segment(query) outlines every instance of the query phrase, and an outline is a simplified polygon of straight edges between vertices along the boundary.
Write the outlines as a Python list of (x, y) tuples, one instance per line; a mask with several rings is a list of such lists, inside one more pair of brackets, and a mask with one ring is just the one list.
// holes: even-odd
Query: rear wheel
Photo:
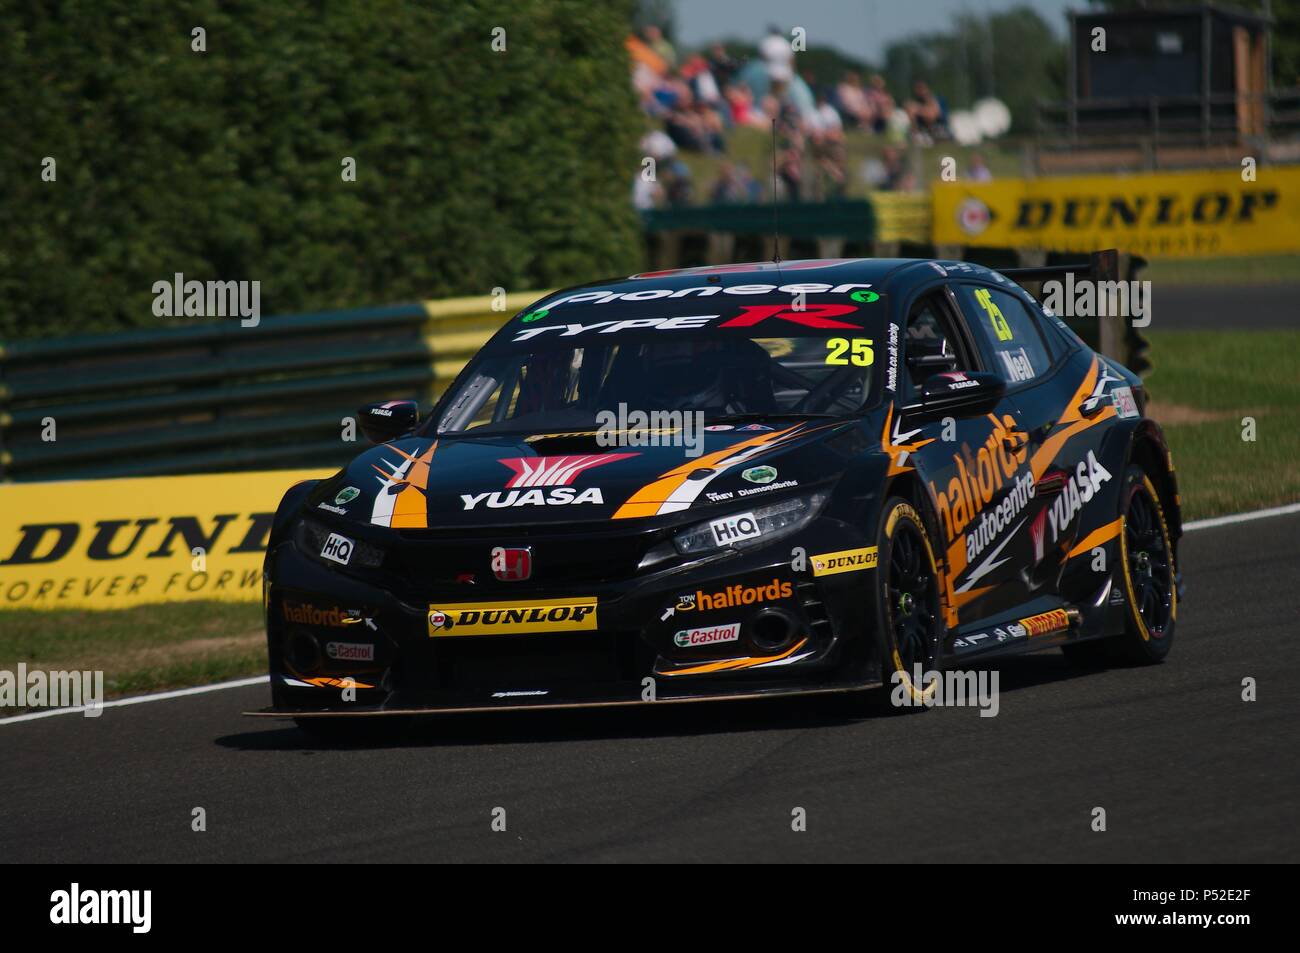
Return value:
[(940, 670), (944, 627), (941, 608), (938, 567), (924, 520), (911, 504), (904, 499), (895, 497), (887, 500), (881, 522), (875, 578), (881, 651), (882, 676), (891, 705), (904, 710), (917, 710), (934, 698), (938, 690), (938, 681), (927, 676)]
[(1125, 632), (1115, 637), (1065, 646), (1067, 656), (1073, 661), (1087, 664), (1114, 660), (1148, 664), (1161, 661), (1171, 649), (1177, 613), (1176, 569), (1171, 538), (1158, 491), (1145, 471), (1133, 464), (1126, 471), (1120, 506), (1121, 530), (1119, 537), (1122, 571), (1120, 582), (1126, 601)]

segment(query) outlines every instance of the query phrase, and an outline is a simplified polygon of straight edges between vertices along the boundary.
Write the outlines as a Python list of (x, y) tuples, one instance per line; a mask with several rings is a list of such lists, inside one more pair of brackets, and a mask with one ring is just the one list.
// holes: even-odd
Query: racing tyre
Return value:
[(1158, 492), (1147, 474), (1139, 466), (1130, 465), (1126, 471), (1120, 502), (1121, 531), (1119, 537), (1122, 568), (1121, 584), (1126, 600), (1125, 632), (1121, 635), (1063, 647), (1069, 660), (1082, 664), (1094, 664), (1113, 661), (1146, 664), (1160, 662), (1171, 649), (1177, 613), (1176, 568), (1168, 526)]
[[(941, 670), (941, 650), (945, 628), (942, 613), (939, 570), (924, 519), (908, 501), (894, 496), (886, 502), (881, 522), (875, 578), (881, 651), (882, 679), (890, 706), (897, 711), (921, 711), (937, 695), (938, 683), (924, 676)], [(918, 665), (923, 676), (920, 684), (915, 680)]]

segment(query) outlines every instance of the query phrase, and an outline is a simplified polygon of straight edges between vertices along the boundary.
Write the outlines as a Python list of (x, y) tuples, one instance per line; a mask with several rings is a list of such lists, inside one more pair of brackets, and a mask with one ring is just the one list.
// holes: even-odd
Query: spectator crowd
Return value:
[[(695, 202), (742, 203), (765, 201), (768, 169), (754, 171), (728, 155), (729, 131), (747, 126), (770, 133), (775, 122), (777, 199), (792, 201), (823, 201), (844, 196), (849, 184), (845, 139), (846, 130), (861, 130), (880, 139), (879, 157), (867, 160), (859, 172), (869, 189), (888, 191), (914, 191), (920, 186), (906, 159), (907, 144), (926, 146), (949, 138), (947, 104), (923, 81), (917, 80), (900, 104), (879, 73), (863, 79), (858, 72), (845, 72), (837, 83), (827, 85), (797, 71), (791, 38), (772, 26), (759, 44), (757, 56), (743, 63), (732, 57), (722, 43), (682, 58), (657, 26), (648, 26), (626, 40), (632, 64), (632, 80), (641, 108), (656, 124), (640, 142), (643, 154), (654, 159), (656, 175), (637, 174), (633, 192), (634, 205), (642, 209)], [(687, 164), (680, 159), (682, 151), (721, 157), (717, 179), (698, 196)]]

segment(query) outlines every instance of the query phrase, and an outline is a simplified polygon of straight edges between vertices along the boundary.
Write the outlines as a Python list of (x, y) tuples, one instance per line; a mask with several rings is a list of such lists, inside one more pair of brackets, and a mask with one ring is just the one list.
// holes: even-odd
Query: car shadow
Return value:
[[(898, 717), (883, 690), (869, 692), (611, 708), (497, 712), (378, 718), (350, 721), (357, 726), (354, 736), (327, 740), (315, 738), (288, 721), (250, 721), (250, 730), (214, 739), (217, 745), (239, 751), (299, 751), (468, 746), (515, 743), (546, 743), (657, 737), (684, 737), (745, 732), (839, 727), (865, 721)], [(1096, 674), (1098, 670), (1079, 667), (1054, 650), (1041, 653), (965, 664), (967, 671), (998, 670), (1000, 692), (1014, 692)]]

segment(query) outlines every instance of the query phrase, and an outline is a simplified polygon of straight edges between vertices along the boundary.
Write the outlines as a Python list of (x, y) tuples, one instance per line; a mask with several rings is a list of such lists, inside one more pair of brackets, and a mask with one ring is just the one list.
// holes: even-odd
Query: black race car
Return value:
[(919, 702), (936, 686), (917, 674), (1056, 645), (1084, 661), (1120, 656), (1154, 663), (1169, 652), (1177, 613), (1179, 502), (1173, 463), (1138, 376), (1095, 352), (1012, 279), (982, 266), (943, 260), (820, 260), (711, 267), (636, 275), (558, 292), (511, 319), (471, 360), (422, 422), (413, 401), (391, 401), (362, 408), (362, 428), (375, 445), (330, 479), (293, 486), (278, 507), (265, 564), (265, 602), (273, 706), (263, 711), (318, 726), (337, 716), (650, 703), (859, 690), (893, 683)]

